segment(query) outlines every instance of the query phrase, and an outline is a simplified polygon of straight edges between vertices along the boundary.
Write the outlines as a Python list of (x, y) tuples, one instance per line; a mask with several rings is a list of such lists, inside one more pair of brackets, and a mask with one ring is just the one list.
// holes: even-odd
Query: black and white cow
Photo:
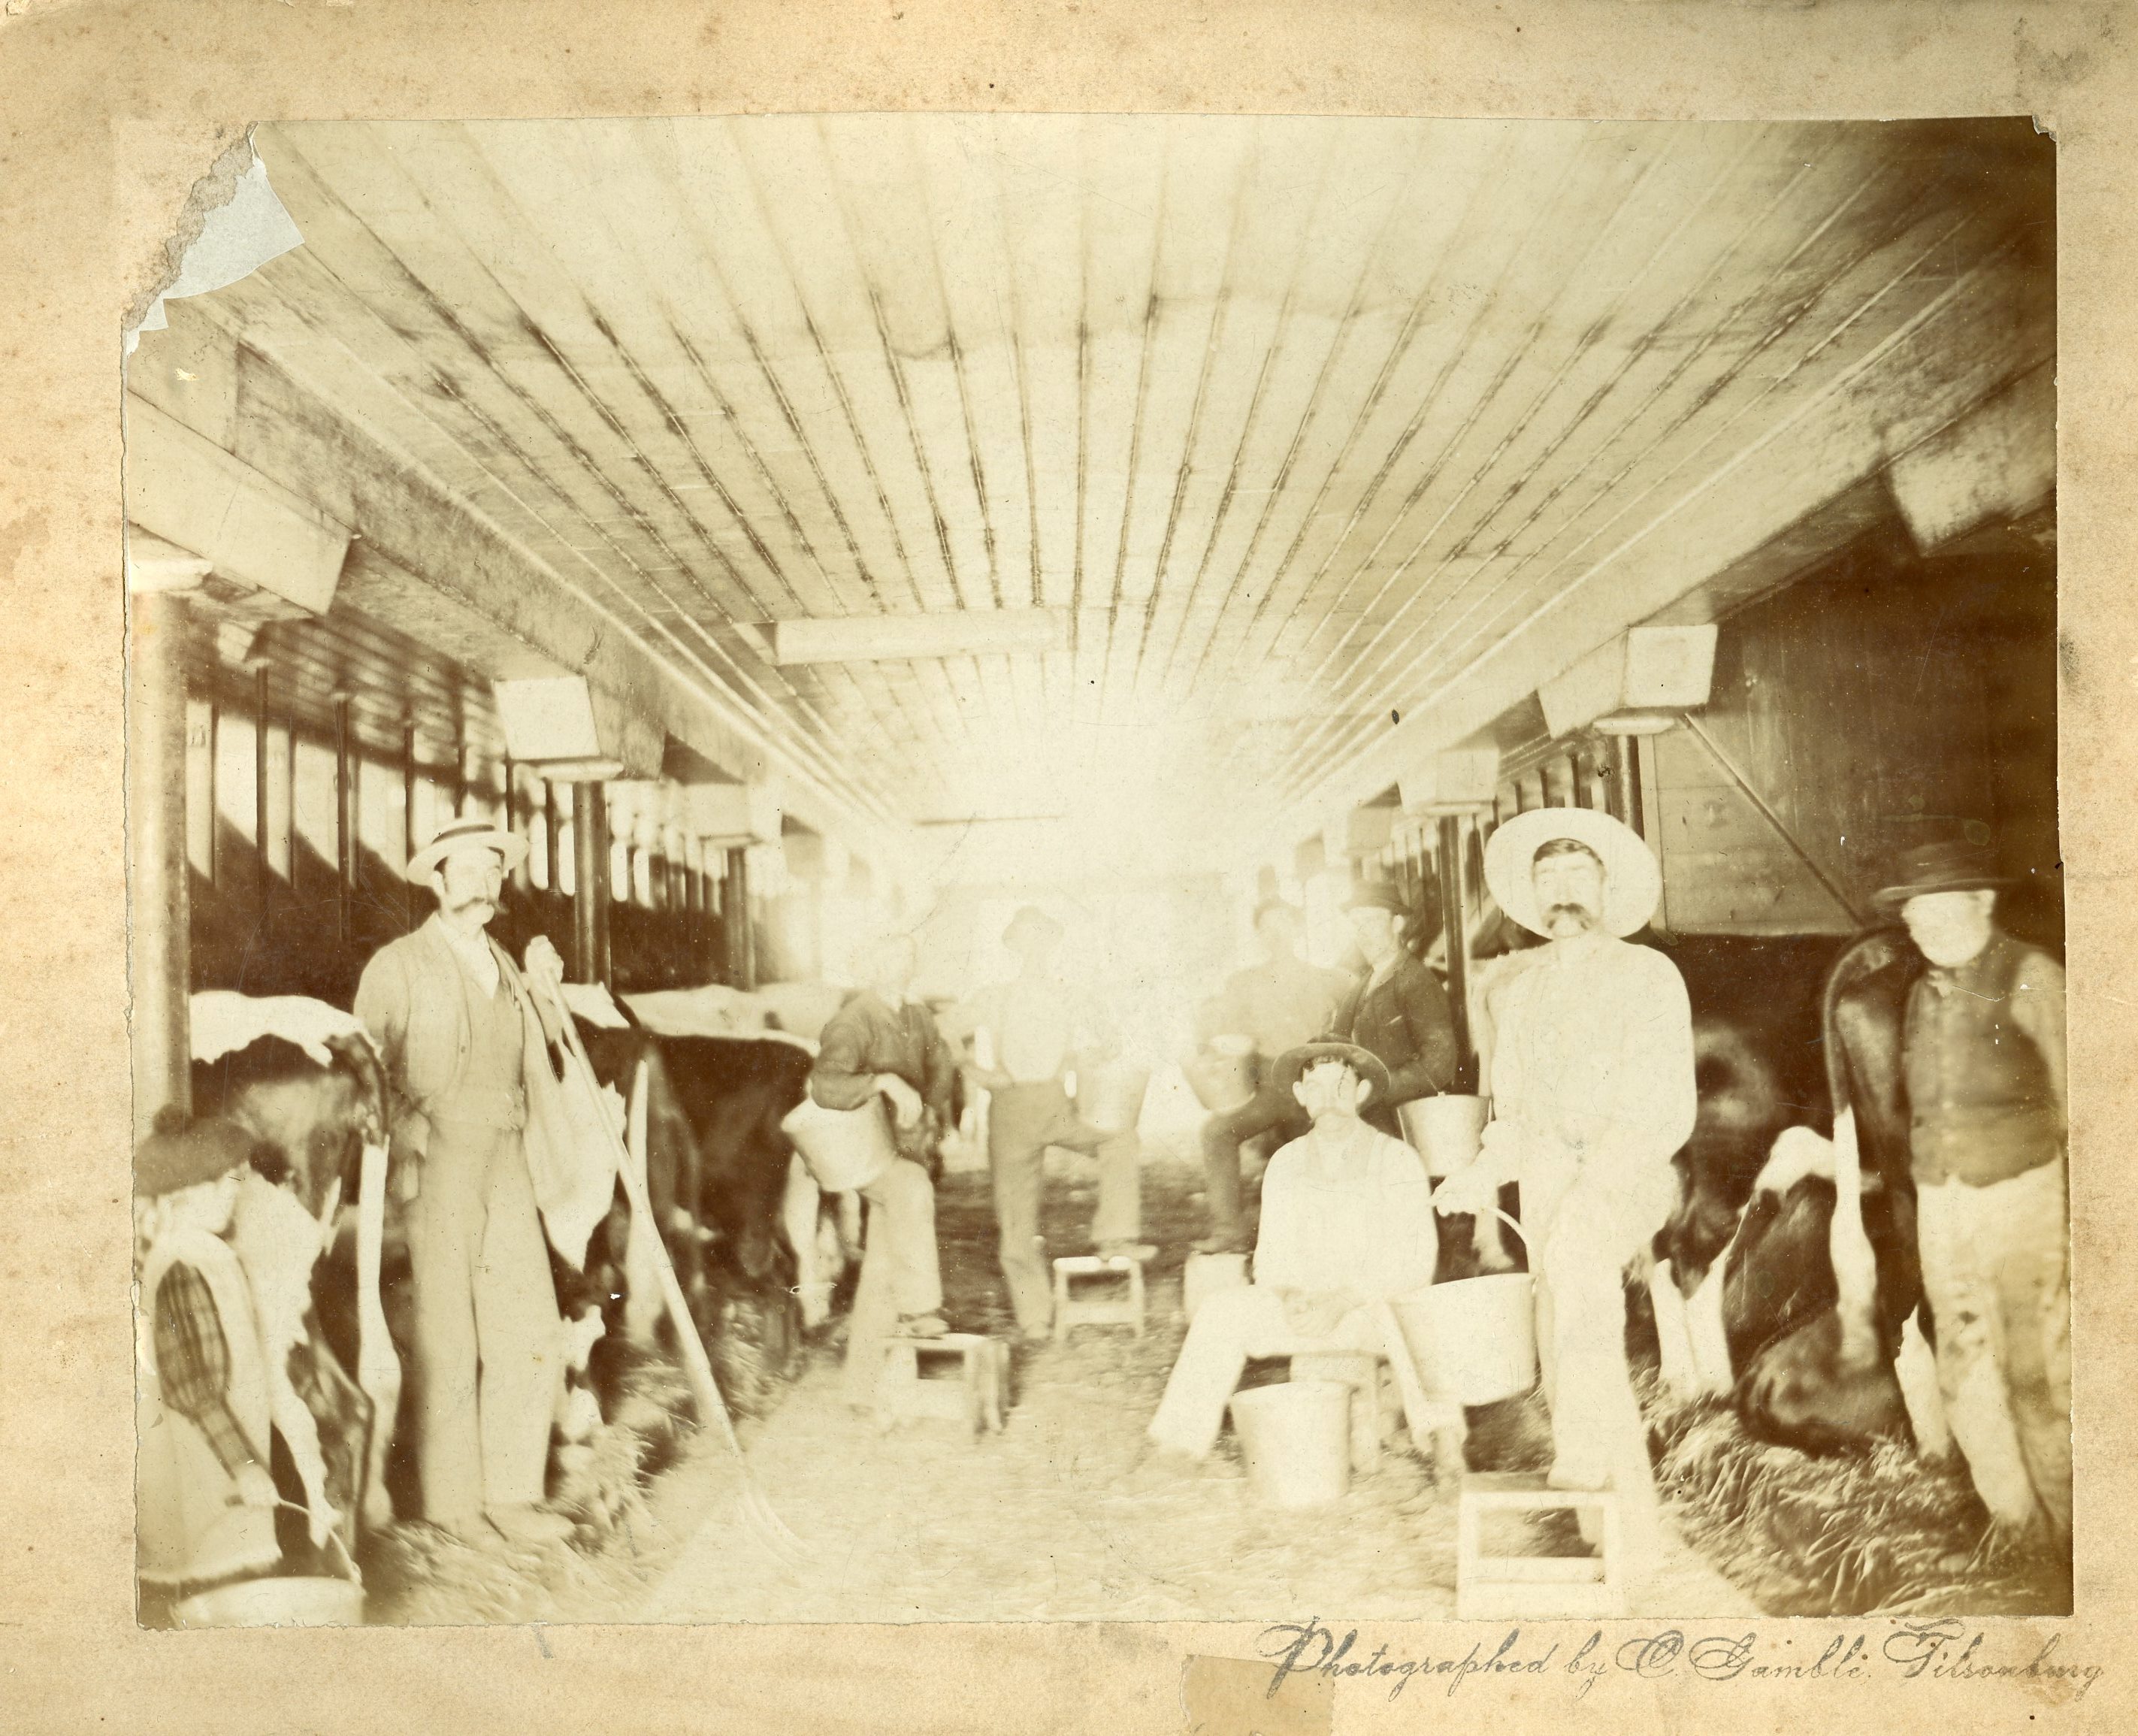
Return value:
[(1830, 1452), (1880, 1439), (1915, 1440), (1925, 1451), (1942, 1451), (1945, 1434), (1916, 1318), (1921, 1300), (1900, 1060), (1901, 1012), (1919, 961), (1903, 936), (1882, 931), (1851, 944), (1826, 974), (1813, 1041), (1823, 1056), (1827, 1101), (1839, 1109), (1826, 1138), (1818, 1107), (1784, 1086), (1773, 1031), (1756, 1034), (1742, 1021), (1695, 1012), (1701, 1119), (1678, 1163), (1682, 1184), (1678, 1207), (1657, 1242), (1648, 1288), (1665, 1383), (1680, 1396), (1730, 1397), (1755, 1437), (1815, 1452)]

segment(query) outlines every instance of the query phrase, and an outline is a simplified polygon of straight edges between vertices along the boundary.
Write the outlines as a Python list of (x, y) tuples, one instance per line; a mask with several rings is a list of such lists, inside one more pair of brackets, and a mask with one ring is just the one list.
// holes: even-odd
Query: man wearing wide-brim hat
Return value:
[(1489, 1211), (1501, 1184), (1519, 1182), (1524, 1231), (1538, 1277), (1538, 1340), (1553, 1428), (1555, 1486), (1617, 1489), (1633, 1565), (1652, 1568), (1661, 1538), (1652, 1469), (1624, 1353), (1623, 1270), (1667, 1221), (1677, 1191), (1672, 1159), (1694, 1128), (1696, 1099), (1690, 1009), (1682, 978), (1663, 953), (1625, 939), (1647, 923), (1661, 896), (1660, 866), (1641, 837), (1607, 813), (1550, 807), (1516, 816), (1493, 831), (1484, 854), (1487, 885), (1506, 914), (1550, 942), (1535, 964), (1506, 986), (1488, 1084), (1493, 1112), (1479, 1158), (1443, 1184), (1435, 1201), (1442, 1213)]
[(1428, 1178), (1417, 1153), (1361, 1120), (1360, 1111), (1389, 1085), (1388, 1070), (1376, 1056), (1354, 1043), (1325, 1041), (1300, 1046), (1278, 1059), (1271, 1083), (1292, 1097), (1311, 1122), (1310, 1130), (1278, 1151), (1265, 1171), (1252, 1285), (1218, 1291), (1202, 1302), (1148, 1431), (1159, 1460), (1189, 1461), (1203, 1458), (1215, 1442), (1228, 1400), (1249, 1357), (1324, 1349), (1378, 1352), (1384, 1344), (1384, 1320), (1376, 1306), (1431, 1283), (1438, 1249)]
[(2052, 957), (2004, 934), (1994, 921), (2001, 876), (1988, 849), (1958, 838), (1931, 841), (1905, 852), (1875, 901), (1882, 911), (1898, 914), (1929, 966), (1907, 1000), (1903, 1051), (1923, 1280), (1935, 1321), (1938, 1375), (1950, 1424), (2000, 1540), (2035, 1541), (2067, 1549), (2071, 1527), (2070, 1368), (2066, 1156), (2066, 1056), (2063, 970)]
[[(561, 1329), (536, 1186), (573, 1147), (548, 1054), (546, 1012), (509, 956), (485, 931), (499, 910), (504, 878), (525, 856), (525, 841), (476, 817), (449, 822), (409, 861), (408, 880), (436, 893), (438, 909), (412, 933), (382, 948), (365, 968), (354, 1006), (383, 1058), (389, 1088), (396, 1197), (403, 1202), (412, 1270), (418, 1464), (425, 1518), (468, 1543), (552, 1541), (570, 1534), (570, 1523), (544, 1507), (550, 1428), (564, 1356)], [(540, 936), (526, 948), (529, 973), (551, 984), (562, 978), (561, 959)]]

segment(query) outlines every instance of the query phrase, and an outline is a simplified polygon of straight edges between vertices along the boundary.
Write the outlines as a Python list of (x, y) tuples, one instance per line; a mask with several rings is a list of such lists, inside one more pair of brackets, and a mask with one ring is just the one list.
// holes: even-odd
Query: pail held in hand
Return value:
[(880, 1096), (873, 1096), (859, 1109), (849, 1111), (823, 1109), (805, 1091), (800, 1103), (783, 1119), (780, 1125), (796, 1147), (820, 1188), (829, 1192), (850, 1192), (871, 1184), (888, 1169), (897, 1156), (884, 1103)]
[(1272, 1505), (1289, 1509), (1312, 1508), (1333, 1504), (1347, 1493), (1351, 1466), (1350, 1421), (1351, 1387), (1340, 1382), (1306, 1381), (1267, 1387), (1234, 1394), (1230, 1408), (1250, 1481), (1258, 1498)]
[(1486, 1100), (1472, 1095), (1444, 1095), (1416, 1100), (1399, 1105), (1396, 1113), (1404, 1140), (1423, 1156), (1428, 1177), (1438, 1179), (1456, 1173), (1474, 1160), (1478, 1154), (1486, 1115)]
[[(1431, 1371), (1428, 1382), (1470, 1406), (1493, 1403), (1527, 1392), (1535, 1383), (1537, 1373), (1533, 1281), (1528, 1273), (1506, 1272), (1427, 1286), (1403, 1297), (1394, 1307), (1420, 1369)], [(1520, 1235), (1520, 1226), (1501, 1212), (1501, 1219)]]
[(1183, 1070), (1201, 1107), (1213, 1114), (1228, 1114), (1243, 1107), (1253, 1099), (1257, 1085), (1257, 1056), (1252, 1037), (1221, 1036), (1213, 1039), (1208, 1049), (1198, 1053)]
[(1124, 1061), (1114, 1061), (1078, 1070), (1076, 1101), (1077, 1113), (1090, 1126), (1111, 1134), (1133, 1130), (1139, 1122), (1150, 1077), (1149, 1070)]

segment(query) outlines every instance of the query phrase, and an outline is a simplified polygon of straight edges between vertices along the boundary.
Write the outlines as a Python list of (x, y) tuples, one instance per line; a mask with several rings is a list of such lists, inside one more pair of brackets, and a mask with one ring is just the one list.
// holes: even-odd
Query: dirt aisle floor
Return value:
[[(1454, 1612), (1455, 1506), (1399, 1436), (1340, 1504), (1316, 1513), (1282, 1513), (1255, 1499), (1229, 1431), (1206, 1471), (1140, 1495), (1120, 1492), (1185, 1329), (1179, 1313), (1181, 1263), (1202, 1226), (1199, 1169), (1164, 1157), (1145, 1166), (1145, 1236), (1162, 1250), (1150, 1268), (1149, 1324), (1140, 1341), (1123, 1328), (1077, 1329), (1066, 1343), (1017, 1348), (1008, 1427), (977, 1442), (950, 1422), (910, 1422), (887, 1434), (842, 1402), (837, 1351), (820, 1347), (783, 1405), (745, 1436), (759, 1486), (813, 1553), (798, 1568), (784, 1565), (735, 1517), (734, 1473), (716, 1456), (699, 1453), (667, 1479), (693, 1480), (688, 1506), (705, 1518), (634, 1617), (661, 1621), (1285, 1620), (1306, 1614), (1382, 1621), (1451, 1619)], [(985, 1175), (947, 1175), (938, 1199), (948, 1312), (955, 1328), (1015, 1337), (993, 1260), (993, 1227)], [(1752, 1613), (1750, 1602), (1673, 1539), (1670, 1570), (1648, 1602), (1672, 1615)], [(1052, 1255), (1086, 1251), (1094, 1192), (1087, 1170), (1066, 1163), (1050, 1181), (1042, 1223)], [(1480, 1417), (1477, 1438), (1508, 1465), (1536, 1450), (1535, 1416)]]

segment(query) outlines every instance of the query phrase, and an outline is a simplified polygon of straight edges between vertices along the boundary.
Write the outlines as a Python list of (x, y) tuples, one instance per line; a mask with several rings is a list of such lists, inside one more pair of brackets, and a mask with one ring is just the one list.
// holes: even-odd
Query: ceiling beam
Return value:
[(783, 666), (857, 661), (902, 661), (964, 655), (1043, 653), (1064, 648), (1067, 642), (1065, 612), (1036, 608), (794, 619), (771, 623), (767, 629), (774, 661)]

